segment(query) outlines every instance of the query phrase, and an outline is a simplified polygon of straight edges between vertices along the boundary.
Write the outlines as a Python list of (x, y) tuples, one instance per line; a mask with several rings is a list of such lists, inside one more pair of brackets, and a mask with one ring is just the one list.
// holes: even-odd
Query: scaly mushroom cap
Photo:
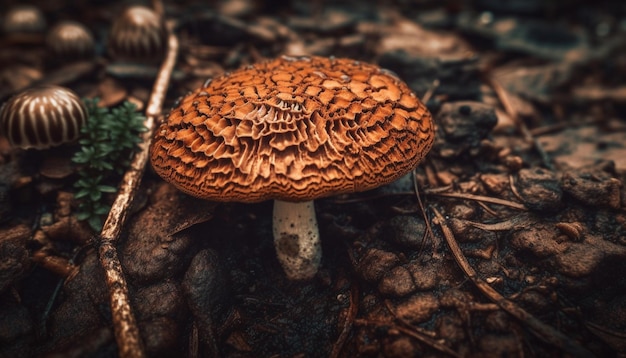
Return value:
[(245, 67), (214, 79), (204, 87), (184, 97), (157, 131), (151, 149), (151, 162), (157, 173), (183, 191), (197, 197), (220, 201), (254, 202), (272, 199), (288, 201), (304, 201), (330, 195), (368, 190), (393, 181), (414, 168), (428, 152), (435, 137), (431, 114), (404, 82), (389, 72), (373, 65), (347, 59), (333, 59), (318, 57), (282, 58)]

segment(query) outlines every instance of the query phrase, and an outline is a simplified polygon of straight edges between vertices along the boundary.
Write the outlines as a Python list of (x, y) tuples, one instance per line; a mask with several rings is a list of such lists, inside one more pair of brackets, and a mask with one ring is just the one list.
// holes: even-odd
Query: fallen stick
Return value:
[(543, 341), (561, 349), (570, 354), (577, 357), (591, 357), (595, 356), (591, 352), (571, 338), (554, 328), (544, 323), (520, 307), (510, 300), (504, 297), (478, 276), (467, 260), (460, 248), (451, 230), (446, 224), (443, 215), (435, 208), (433, 208), (436, 218), (436, 222), (440, 227), (452, 254), (458, 264), (465, 274), (482, 293), (501, 308), (522, 322), (526, 324), (530, 331), (538, 338)]
[(128, 210), (141, 181), (149, 156), (149, 148), (157, 119), (161, 116), (162, 106), (169, 83), (171, 74), (175, 65), (178, 51), (178, 40), (172, 31), (168, 28), (168, 48), (166, 56), (158, 72), (146, 110), (146, 118), (144, 123), (146, 130), (143, 134), (139, 149), (135, 154), (129, 168), (124, 175), (119, 191), (105, 222), (99, 238), (98, 248), (100, 263), (104, 270), (107, 285), (110, 295), (110, 302), (115, 336), (120, 357), (145, 357), (144, 348), (130, 304), (128, 294), (128, 288), (116, 248), (117, 243), (128, 214)]

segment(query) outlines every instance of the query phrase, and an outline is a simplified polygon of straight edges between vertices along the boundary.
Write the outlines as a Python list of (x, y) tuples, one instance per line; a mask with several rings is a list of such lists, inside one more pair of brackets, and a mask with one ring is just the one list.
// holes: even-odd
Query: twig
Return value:
[(520, 214), (504, 221), (490, 224), (487, 224), (465, 220), (462, 220), (462, 222), (477, 228), (487, 231), (506, 231), (511, 230), (522, 227), (527, 227), (531, 225), (537, 219), (532, 218), (531, 215), (525, 214)]
[(331, 352), (330, 357), (333, 358), (339, 357), (345, 343), (352, 328), (355, 319), (358, 312), (358, 305), (359, 291), (357, 285), (353, 284), (351, 288), (350, 293), (348, 312), (342, 325), (342, 329), (340, 334), (335, 343)]
[[(75, 264), (76, 259), (82, 251), (82, 248), (75, 250), (71, 258), (65, 261), (53, 264), (53, 267), (60, 267), (62, 272), (55, 272), (54, 268), (51, 270), (57, 274), (61, 274), (62, 278), (58, 282), (44, 310), (39, 323), (39, 329), (38, 333), (43, 337), (47, 336), (47, 322), (53, 306), (61, 290), (67, 279), (77, 267)], [(37, 251), (33, 256), (34, 258), (38, 256), (45, 262), (46, 258), (51, 258), (54, 256), (47, 255), (40, 251)], [(50, 266), (46, 266), (43, 262), (35, 260), (33, 261), (40, 263), (44, 267), (50, 270)], [(40, 256), (45, 255), (44, 259)]]
[(456, 193), (436, 192), (432, 192), (426, 189), (426, 195), (446, 197), (480, 201), (495, 204), (506, 206), (516, 209), (526, 211), (529, 209), (525, 205), (515, 202), (498, 198), (494, 198), (480, 195), (469, 194), (465, 193)]
[(431, 224), (425, 209), (425, 207), (421, 199), (418, 182), (417, 183), (417, 178), (415, 170), (412, 173), (412, 178), (415, 195), (423, 217), (426, 227), (423, 238), (423, 243), (429, 234), (432, 241), (432, 257), (439, 257), (438, 251), (438, 245), (440, 242), (437, 237), (433, 232)]
[[(446, 192), (452, 189), (451, 185), (446, 187), (430, 188), (424, 189), (423, 193), (428, 196), (436, 196), (454, 198), (470, 200), (506, 206), (519, 210), (528, 211), (528, 208), (523, 204), (503, 199), (490, 197), (479, 195), (464, 193)], [(360, 197), (344, 199), (333, 199), (332, 203), (339, 204), (347, 204), (369, 200), (373, 200), (381, 198), (400, 196), (412, 196), (416, 195), (416, 191), (402, 191), (404, 192), (387, 193), (379, 194), (366, 197)]]
[(69, 260), (59, 256), (56, 256), (44, 250), (38, 250), (33, 253), (32, 257), (32, 261), (38, 264), (50, 271), (58, 275), (64, 280), (68, 278), (76, 268), (72, 260)]
[(523, 199), (520, 194), (515, 185), (515, 180), (513, 175), (511, 174), (509, 174), (509, 184), (511, 191), (516, 198), (521, 201), (523, 201)]
[(424, 95), (421, 100), (423, 102), (422, 103), (426, 104), (432, 97), (437, 88), (439, 87), (440, 83), (439, 79), (435, 79)]
[(175, 65), (178, 49), (178, 40), (171, 30), (169, 30), (167, 55), (159, 70), (146, 111), (145, 126), (147, 130), (142, 134), (142, 141), (139, 146), (139, 151), (135, 153), (129, 169), (125, 174), (117, 196), (106, 220), (100, 236), (99, 249), (99, 256), (101, 264), (105, 272), (106, 282), (109, 289), (111, 309), (115, 335), (120, 357), (145, 357), (144, 349), (130, 304), (128, 296), (128, 288), (117, 253), (116, 246), (121, 230), (126, 220), (128, 209), (141, 180), (149, 155), (149, 148), (157, 118), (161, 115), (161, 110), (172, 71)]
[(574, 129), (583, 127), (588, 126), (596, 125), (600, 125), (606, 122), (607, 118), (603, 116), (602, 117), (587, 119), (583, 120), (574, 122), (570, 121), (553, 124), (534, 128), (530, 130), (531, 136), (538, 137), (555, 133), (562, 131), (566, 129)]
[(457, 358), (461, 358), (462, 356), (446, 346), (442, 342), (435, 339), (429, 332), (422, 330), (415, 326), (411, 326), (408, 328), (401, 322), (397, 324), (386, 320), (356, 319), (354, 323), (357, 326), (372, 326), (384, 328), (388, 331), (395, 330), (403, 333), (421, 342), (422, 343), (450, 356)]
[(499, 216), (498, 213), (491, 208), (485, 203), (480, 201), (476, 201), (477, 205), (479, 205), (485, 212), (485, 213), (490, 215), (494, 217), (498, 217)]
[(399, 322), (401, 325), (394, 328), (441, 352), (449, 355), (453, 357), (460, 358), (461, 356), (443, 343), (442, 341), (436, 339), (434, 335), (432, 335), (427, 331), (417, 326), (411, 324), (403, 318), (399, 317), (389, 301), (385, 299), (384, 304), (387, 310), (393, 315), (395, 320)]
[(435, 207), (433, 209), (438, 223), (443, 233), (447, 243), (457, 263), (474, 285), (487, 297), (501, 308), (527, 325), (532, 333), (538, 338), (543, 341), (561, 349), (575, 356), (582, 357), (592, 357), (593, 354), (574, 340), (559, 331), (544, 323), (523, 309), (504, 297), (481, 279), (480, 279), (463, 254), (450, 229), (446, 224), (443, 216)]
[(519, 113), (512, 105), (507, 91), (502, 87), (500, 83), (492, 78), (489, 78), (488, 81), (508, 115), (512, 118), (524, 139), (532, 143), (536, 151), (538, 152), (545, 167), (549, 169), (553, 169), (551, 161), (548, 155), (529, 129), (523, 121), (519, 117)]
[(441, 352), (453, 357), (457, 358), (461, 358), (462, 356), (436, 340), (420, 334), (414, 330), (401, 326), (395, 326), (394, 328), (399, 331), (409, 336), (414, 338), (423, 343)]

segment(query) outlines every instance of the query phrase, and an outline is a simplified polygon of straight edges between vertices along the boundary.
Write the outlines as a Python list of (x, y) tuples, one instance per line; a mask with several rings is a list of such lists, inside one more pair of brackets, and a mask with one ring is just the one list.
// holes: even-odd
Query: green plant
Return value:
[(103, 216), (108, 213), (110, 206), (105, 202), (103, 194), (117, 192), (116, 187), (111, 185), (127, 168), (134, 152), (141, 140), (139, 134), (145, 131), (144, 116), (136, 110), (135, 105), (129, 102), (125, 102), (118, 107), (112, 109), (98, 107), (98, 99), (84, 99), (89, 115), (86, 125), (81, 130), (80, 149), (74, 154), (72, 161), (80, 166), (78, 173), (79, 178), (74, 184), (75, 198), (79, 200), (78, 208), (76, 215), (79, 220), (86, 220), (94, 230), (99, 231), (102, 227)]

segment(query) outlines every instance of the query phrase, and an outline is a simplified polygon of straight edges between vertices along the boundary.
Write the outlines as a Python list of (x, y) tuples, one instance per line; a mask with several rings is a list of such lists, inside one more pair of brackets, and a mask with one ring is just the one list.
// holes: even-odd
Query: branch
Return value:
[(128, 296), (128, 288), (116, 248), (117, 241), (128, 214), (128, 210), (141, 181), (149, 156), (149, 149), (155, 126), (155, 122), (161, 114), (162, 106), (176, 60), (178, 49), (178, 41), (172, 30), (168, 28), (168, 50), (165, 58), (159, 70), (146, 111), (145, 126), (147, 130), (142, 135), (142, 141), (132, 160), (130, 167), (125, 174), (117, 196), (102, 229), (99, 245), (99, 256), (101, 264), (105, 272), (106, 281), (110, 295), (110, 301), (114, 330), (120, 357), (141, 357), (146, 356), (134, 315), (131, 308)]
[(502, 309), (525, 324), (527, 327), (537, 338), (562, 350), (573, 356), (580, 357), (592, 357), (593, 355), (589, 350), (581, 345), (572, 337), (567, 336), (556, 329), (542, 322), (537, 318), (518, 306), (513, 302), (503, 296), (481, 279), (469, 263), (460, 248), (452, 232), (446, 223), (446, 219), (443, 216), (437, 209), (433, 209), (436, 217), (436, 222), (439, 226), (457, 263), (464, 273), (481, 292)]

